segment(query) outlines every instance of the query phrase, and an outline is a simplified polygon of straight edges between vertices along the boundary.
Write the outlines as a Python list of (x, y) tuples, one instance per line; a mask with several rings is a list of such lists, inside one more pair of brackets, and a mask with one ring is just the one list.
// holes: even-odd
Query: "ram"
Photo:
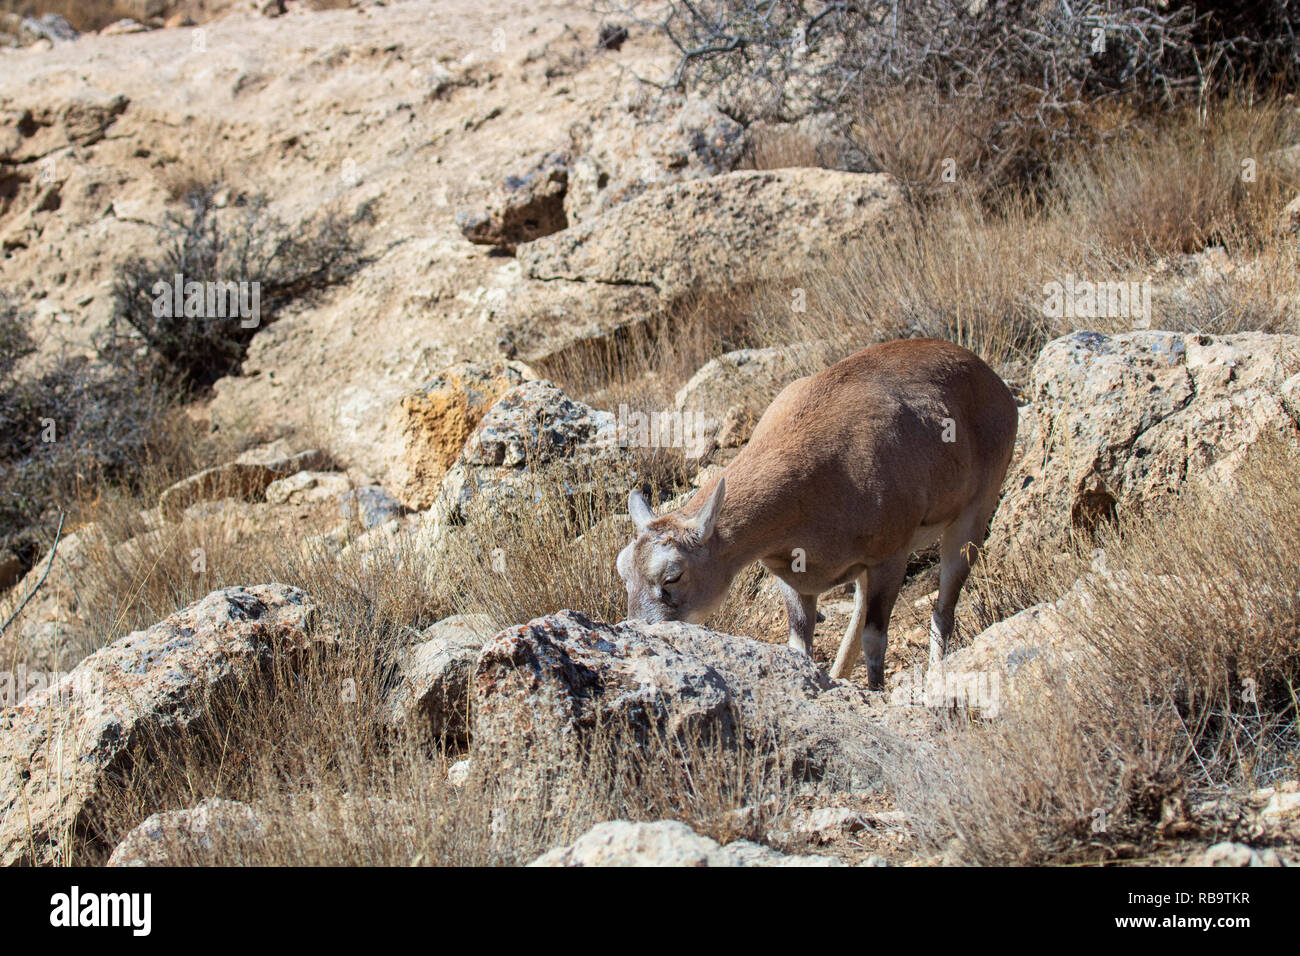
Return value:
[(930, 663), (941, 660), (954, 627), (956, 601), (986, 532), (1013, 451), (1018, 419), (1014, 398), (997, 374), (969, 350), (935, 339), (908, 339), (874, 345), (785, 388), (763, 414), (747, 446), (724, 471), (678, 510), (657, 517), (637, 489), (628, 498), (637, 535), (618, 556), (617, 569), (627, 586), (630, 618), (700, 622), (720, 606), (736, 573), (758, 560), (779, 580), (788, 611), (790, 645), (811, 654), (818, 595), (852, 580), (856, 585), (854, 613), (830, 672), (832, 677), (847, 677), (864, 651), (870, 688), (881, 688), (889, 620), (911, 553), (940, 540), (940, 590), (930, 629)]

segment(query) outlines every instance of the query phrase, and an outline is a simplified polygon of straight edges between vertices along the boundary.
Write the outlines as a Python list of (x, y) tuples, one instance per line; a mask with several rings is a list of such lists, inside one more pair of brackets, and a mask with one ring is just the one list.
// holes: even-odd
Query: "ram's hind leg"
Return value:
[(978, 552), (984, 541), (989, 521), (996, 504), (996, 498), (992, 503), (980, 502), (974, 503), (943, 531), (940, 544), (940, 584), (937, 604), (932, 616), (930, 631), (930, 665), (937, 664), (945, 654), (955, 625), (955, 609), (960, 592), (970, 573)]
[(902, 552), (873, 567), (857, 579), (854, 614), (830, 674), (833, 677), (848, 677), (858, 657), (857, 646), (860, 637), (860, 645), (867, 658), (868, 686), (872, 689), (884, 689), (883, 667), (890, 616), (904, 579), (909, 553)]
[(846, 678), (852, 673), (860, 654), (862, 646), (861, 640), (866, 621), (868, 581), (865, 571), (855, 581), (855, 603), (853, 613), (849, 624), (829, 673), (832, 678)]

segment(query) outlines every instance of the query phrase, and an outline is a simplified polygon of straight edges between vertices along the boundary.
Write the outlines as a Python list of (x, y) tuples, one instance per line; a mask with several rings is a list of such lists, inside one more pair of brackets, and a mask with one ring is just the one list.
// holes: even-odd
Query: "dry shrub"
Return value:
[(826, 137), (817, 135), (807, 127), (794, 124), (753, 124), (747, 132), (745, 148), (737, 168), (743, 169), (764, 170), (805, 167), (840, 168), (844, 161), (842, 151)]
[[(280, 555), (278, 570), (248, 561), (240, 571), (260, 581), (275, 573), (309, 590), (335, 643), (296, 671), (278, 663), (263, 685), (242, 687), (233, 699), (214, 702), (214, 718), (180, 739), (141, 741), (114, 793), (97, 812), (91, 832), (82, 835), (72, 862), (95, 862), (150, 812), (188, 807), (214, 796), (254, 804), (269, 819), (267, 836), (253, 848), (235, 842), (215, 850), (224, 863), (268, 865), (473, 865), (522, 863), (608, 819), (679, 819), (722, 841), (760, 836), (768, 819), (788, 806), (791, 784), (783, 779), (776, 743), (756, 735), (726, 742), (714, 735), (650, 733), (612, 721), (596, 725), (577, 752), (549, 753), (544, 742), (532, 742), (518, 754), (470, 750), (472, 774), (460, 790), (446, 783), (447, 768), (460, 754), (426, 738), (389, 729), (382, 699), (394, 680), (393, 654), (412, 640), (418, 625), (451, 609), (429, 614), (430, 588), (446, 584), (447, 563), (419, 573), (415, 563), (430, 554), (382, 547), (351, 563), (312, 554)], [(550, 573), (570, 588), (556, 598), (563, 607), (587, 603), (572, 585), (585, 566), (607, 570), (613, 559), (576, 560), (569, 541), (551, 541), (527, 558), (551, 557)], [(561, 757), (579, 764), (561, 803), (554, 791), (505, 789), (506, 769), (522, 761), (542, 774)], [(466, 577), (491, 576), (474, 593), (502, 585), (503, 577), (489, 568), (473, 567)], [(175, 862), (186, 863), (194, 850), (177, 844)]]
[(194, 127), (189, 133), (183, 152), (174, 157), (159, 157), (159, 164), (154, 176), (172, 201), (189, 205), (209, 199), (222, 189), (224, 184), (232, 181), (231, 171), (222, 157), (228, 150), (227, 135), (219, 126)]
[(1195, 252), (1209, 245), (1224, 244), (1251, 253), (1272, 239), (1277, 214), (1296, 189), (1274, 154), (1295, 141), (1294, 109), (1277, 99), (1251, 102), (1229, 98), (1195, 111), (1187, 110), (1113, 140), (1107, 149), (1086, 151), (1061, 164), (1054, 174), (1055, 189), (1067, 218), (1091, 225), (1099, 242), (1118, 252), (1150, 256)]
[[(140, 742), (112, 796), (96, 809), (89, 832), (79, 834), (69, 862), (94, 863), (149, 813), (193, 806), (212, 796), (256, 805), (268, 819), (267, 837), (251, 850), (232, 837), (229, 847), (217, 842), (218, 857), (231, 864), (519, 864), (607, 819), (680, 819), (721, 841), (761, 835), (768, 820), (789, 805), (790, 784), (782, 778), (778, 741), (756, 733), (726, 742), (709, 735), (675, 737), (611, 724), (597, 727), (575, 758), (585, 769), (559, 811), (552, 793), (501, 793), (505, 754), (474, 752), (471, 780), (459, 791), (446, 783), (447, 766), (460, 755), (437, 743), (396, 733), (386, 726), (382, 698), (394, 679), (394, 652), (409, 644), (421, 628), (455, 611), (487, 612), (504, 627), (567, 607), (609, 620), (623, 617), (623, 589), (612, 569), (627, 532), (614, 517), (627, 493), (626, 467), (588, 469), (583, 489), (575, 489), (573, 469), (557, 466), (536, 471), (535, 498), (478, 510), (437, 549), (417, 532), (338, 555), (260, 519), (256, 505), (225, 504), (212, 519), (151, 530), (125, 500), (99, 515), (106, 543), (90, 548), (78, 606), (88, 637), (76, 656), (223, 586), (280, 580), (308, 591), (335, 642), (296, 672), (277, 664), (264, 685), (240, 688), (233, 699), (214, 701), (213, 719), (179, 739)], [(512, 755), (542, 769), (554, 763), (532, 744), (528, 752)], [(730, 614), (750, 613), (742, 591), (729, 604)], [(192, 551), (205, 548), (206, 571), (195, 572)], [(193, 848), (171, 847), (182, 863)], [(737, 715), (741, 727), (762, 715)]]
[(1295, 768), (1300, 650), (1300, 565), (1293, 544), (1300, 539), (1300, 496), (1294, 478), (1300, 457), (1293, 449), (1257, 448), (1234, 490), (1190, 489), (1164, 514), (1124, 520), (1103, 538), (1106, 571), (1082, 579), (1086, 610), (1069, 620), (1069, 659), (1055, 658), (1023, 693), (1008, 696), (1002, 716), (987, 724), (953, 722), (928, 745), (897, 746), (885, 770), (890, 786), (925, 844), (963, 863), (1022, 864), (1131, 852), (1182, 819), (1184, 796), (1200, 788), (1256, 785)]
[(806, 311), (794, 310), (789, 289), (769, 289), (756, 305), (758, 335), (764, 344), (783, 344), (797, 339), (829, 342), (833, 354), (843, 356), (876, 342), (919, 335), (946, 339), (969, 347), (996, 367), (1011, 361), (1030, 359), (1046, 341), (1065, 330), (1052, 327), (1042, 313), (1042, 283), (1053, 276), (1048, 264), (1068, 269), (1089, 258), (1056, 223), (1037, 220), (1025, 205), (1010, 205), (1000, 214), (987, 213), (969, 193), (961, 192), (948, 203), (925, 212), (903, 211), (885, 227), (837, 254), (824, 268), (803, 279)]
[[(997, 143), (997, 129), (1003, 118), (979, 96), (945, 97), (923, 91), (900, 92), (861, 110), (853, 126), (853, 137), (876, 167), (898, 181), (912, 202), (922, 202), (941, 197), (958, 181), (974, 195), (991, 200), (1007, 184), (1028, 175), (1017, 167), (1025, 162), (1025, 157), (1047, 149), (1037, 142), (1038, 127), (1019, 127), (1002, 136), (1003, 142)], [(1011, 134), (1024, 142), (1004, 142)]]

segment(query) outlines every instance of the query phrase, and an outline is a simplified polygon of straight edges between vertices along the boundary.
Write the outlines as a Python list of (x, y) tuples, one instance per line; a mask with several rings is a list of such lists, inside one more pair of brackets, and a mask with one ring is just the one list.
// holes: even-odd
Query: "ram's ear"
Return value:
[(640, 490), (634, 489), (630, 493), (628, 501), (629, 514), (634, 522), (638, 532), (644, 531), (648, 525), (655, 517), (653, 512)]
[(700, 541), (706, 541), (712, 534), (725, 497), (725, 478), (720, 478), (717, 485), (709, 498), (697, 513), (692, 522), (693, 527)]

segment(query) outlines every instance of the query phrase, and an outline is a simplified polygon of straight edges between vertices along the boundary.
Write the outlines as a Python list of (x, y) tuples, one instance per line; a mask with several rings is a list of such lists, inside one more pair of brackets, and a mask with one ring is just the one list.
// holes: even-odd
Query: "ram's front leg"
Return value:
[(777, 578), (787, 609), (789, 624), (789, 646), (802, 651), (811, 657), (813, 652), (813, 640), (816, 622), (816, 611), (817, 595), (802, 595), (785, 581)]

